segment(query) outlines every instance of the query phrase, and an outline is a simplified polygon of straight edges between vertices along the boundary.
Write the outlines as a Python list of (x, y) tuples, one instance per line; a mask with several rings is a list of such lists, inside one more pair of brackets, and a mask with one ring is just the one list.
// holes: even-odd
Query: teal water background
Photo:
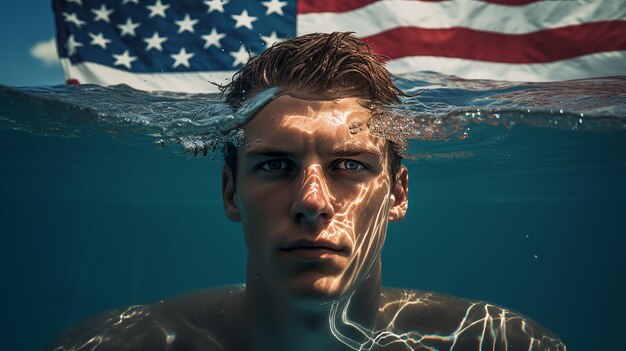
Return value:
[[(459, 83), (417, 79), (403, 82), (405, 88), (431, 87), (417, 99), (427, 106), (409, 108), (430, 119), (437, 118), (448, 128), (445, 140), (422, 138), (412, 142), (410, 151), (417, 159), (406, 163), (410, 176), (410, 201), (408, 216), (402, 223), (391, 223), (383, 255), (383, 285), (435, 290), (472, 299), (489, 301), (519, 311), (551, 329), (565, 341), (570, 350), (618, 350), (626, 312), (626, 237), (626, 90), (622, 81), (612, 85), (605, 97), (590, 98), (579, 91), (551, 106), (532, 115), (531, 123), (501, 123), (465, 120), (458, 129), (460, 112), (451, 117), (449, 111), (474, 111), (483, 97), (512, 92), (526, 97), (508, 103), (510, 121), (522, 119), (529, 96), (542, 97), (527, 87), (453, 85)], [(154, 131), (132, 118), (118, 123), (120, 112), (134, 102), (139, 115), (148, 104), (154, 116), (176, 115), (193, 96), (172, 105), (157, 104), (168, 96), (154, 95), (151, 106), (142, 93), (121, 89), (104, 91), (107, 101), (67, 88), (43, 88), (1, 90), (0, 131), (0, 231), (3, 286), (2, 350), (40, 350), (64, 329), (89, 316), (114, 307), (148, 302), (196, 289), (245, 281), (245, 249), (239, 225), (228, 221), (223, 214), (220, 191), (221, 158), (218, 153), (196, 158), (171, 141), (163, 148), (155, 144)], [(109, 115), (83, 110), (84, 106), (118, 111)], [(115, 98), (127, 95), (127, 105), (115, 105)], [(578, 108), (559, 109), (569, 101), (579, 103)], [(197, 96), (204, 106), (214, 104), (204, 96)], [(576, 124), (578, 114), (584, 109), (584, 122)], [(594, 128), (576, 127), (594, 122)]]

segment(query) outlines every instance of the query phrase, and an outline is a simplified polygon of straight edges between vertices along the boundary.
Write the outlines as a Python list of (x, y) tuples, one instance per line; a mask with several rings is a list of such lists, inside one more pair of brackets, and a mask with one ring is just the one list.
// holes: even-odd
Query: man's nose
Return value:
[(316, 164), (308, 167), (304, 170), (303, 179), (296, 198), (295, 198), (291, 208), (291, 215), (297, 222), (308, 221), (306, 222), (326, 221), (331, 219), (335, 213), (332, 201), (332, 196), (329, 190), (321, 165)]

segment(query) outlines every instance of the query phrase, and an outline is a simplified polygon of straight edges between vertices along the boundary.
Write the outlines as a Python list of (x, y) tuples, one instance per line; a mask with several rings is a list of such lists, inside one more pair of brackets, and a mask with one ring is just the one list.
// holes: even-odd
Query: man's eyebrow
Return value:
[(249, 149), (244, 152), (244, 156), (249, 157), (293, 157), (296, 155), (292, 152), (283, 150), (278, 148), (263, 146), (258, 147), (254, 147)]
[(357, 146), (352, 145), (348, 146), (344, 146), (338, 147), (333, 149), (330, 153), (333, 156), (348, 157), (352, 157), (362, 155), (367, 155), (379, 157), (383, 157), (381, 151), (375, 148), (363, 146)]
[[(330, 150), (329, 155), (335, 157), (352, 157), (362, 155), (367, 155), (371, 156), (382, 157), (381, 151), (375, 148), (367, 147), (355, 146), (344, 146), (336, 147)], [(244, 152), (244, 156), (249, 157), (281, 157), (292, 158), (297, 155), (293, 152), (278, 148), (266, 146), (259, 146), (248, 149)]]

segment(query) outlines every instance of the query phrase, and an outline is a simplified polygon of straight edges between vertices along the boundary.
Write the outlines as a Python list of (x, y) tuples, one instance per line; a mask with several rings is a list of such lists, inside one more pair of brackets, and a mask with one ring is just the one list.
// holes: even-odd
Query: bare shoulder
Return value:
[(415, 344), (411, 349), (451, 349), (463, 351), (480, 350), (503, 350), (510, 351), (521, 350), (566, 351), (566, 346), (557, 336), (545, 327), (518, 313), (496, 305), (481, 301), (473, 301), (435, 292), (401, 289), (385, 289), (382, 295), (381, 311), (387, 326), (393, 326), (394, 334), (407, 338), (396, 342)]
[(218, 350), (231, 349), (231, 335), (240, 323), (241, 315), (239, 309), (246, 290), (242, 285), (203, 290), (144, 305), (138, 305), (111, 310), (77, 324), (62, 334), (48, 349), (49, 351), (90, 350), (102, 351), (145, 350), (155, 351), (164, 350)]

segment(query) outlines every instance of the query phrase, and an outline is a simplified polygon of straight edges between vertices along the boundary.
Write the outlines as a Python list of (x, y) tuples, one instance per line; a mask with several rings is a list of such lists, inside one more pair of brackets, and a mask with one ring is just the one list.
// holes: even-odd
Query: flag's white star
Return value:
[(114, 65), (122, 65), (128, 68), (129, 69), (131, 69), (131, 63), (136, 60), (137, 60), (137, 57), (129, 55), (129, 51), (125, 50), (123, 54), (119, 55), (113, 54), (113, 56), (115, 59)]
[(245, 64), (248, 60), (250, 56), (248, 52), (245, 48), (243, 44), (242, 44), (237, 52), (230, 52), (230, 55), (234, 57), (233, 67), (235, 67), (239, 65), (240, 64)]
[(218, 11), (224, 13), (224, 7), (222, 7), (228, 3), (228, 1), (226, 0), (212, 0), (208, 1), (204, 1), (205, 5), (209, 6), (207, 12), (210, 13), (213, 11)]
[(160, 16), (164, 18), (166, 17), (165, 12), (170, 6), (171, 5), (163, 5), (161, 1), (162, 0), (157, 0), (154, 5), (150, 6), (150, 5), (146, 6), (150, 11), (149, 18), (151, 18), (155, 16)]
[(123, 3), (124, 5), (131, 2), (136, 4), (140, 4), (139, 3), (138, 1), (140, 0), (123, 0)]
[(65, 22), (69, 22), (73, 23), (79, 28), (87, 22), (78, 19), (76, 13), (71, 13), (63, 12), (62, 14), (64, 17)]
[(172, 54), (170, 55), (175, 61), (173, 65), (173, 69), (180, 65), (182, 65), (188, 68), (189, 68), (189, 59), (196, 55), (193, 53), (187, 53), (185, 48), (183, 46), (179, 52), (178, 54)]
[(264, 14), (269, 15), (275, 13), (282, 16), (284, 13), (282, 8), (287, 5), (287, 1), (272, 0), (270, 1), (263, 1), (262, 4), (263, 6), (267, 7), (266, 13)]
[(146, 51), (148, 51), (153, 48), (159, 51), (163, 51), (162, 44), (163, 42), (167, 40), (167, 37), (159, 37), (159, 33), (155, 31), (152, 37), (148, 38), (144, 38), (143, 41), (147, 43)]
[(135, 29), (140, 26), (140, 23), (133, 23), (131, 18), (128, 18), (125, 24), (121, 25), (117, 25), (117, 26), (121, 31), (121, 35), (122, 37), (127, 34), (133, 36), (135, 36)]
[(106, 49), (106, 47), (112, 40), (104, 38), (102, 33), (95, 35), (93, 33), (89, 32), (88, 34), (91, 38), (92, 39), (90, 43), (92, 45), (97, 45), (101, 47), (102, 49)]
[(258, 17), (249, 16), (247, 10), (243, 10), (241, 14), (242, 15), (234, 15), (230, 16), (238, 23), (235, 24), (235, 28), (238, 28), (244, 26), (251, 30), (253, 29), (252, 22), (256, 21)]
[(67, 0), (67, 3), (73, 2), (78, 4), (78, 5), (82, 6), (82, 0)]
[(261, 35), (261, 39), (265, 42), (266, 47), (270, 47), (271, 46), (275, 43), (283, 41), (283, 39), (279, 39), (275, 31), (271, 31), (273, 32), (269, 35), (271, 36), (265, 36)]
[(101, 20), (105, 22), (110, 23), (110, 21), (109, 17), (114, 11), (111, 9), (107, 9), (104, 3), (99, 9), (92, 9), (91, 11), (96, 15), (94, 19), (96, 22), (100, 20)]
[(83, 44), (75, 40), (74, 34), (73, 34), (69, 36), (67, 40), (66, 45), (68, 52), (68, 57), (74, 55), (77, 51), (76, 52), (77, 47), (79, 47), (83, 46)]
[(175, 21), (176, 25), (179, 26), (178, 32), (177, 33), (179, 34), (185, 31), (189, 31), (190, 33), (194, 33), (195, 31), (193, 27), (194, 25), (198, 23), (199, 20), (196, 19), (192, 20), (189, 15), (190, 14), (186, 14), (183, 20), (179, 21)]
[(220, 40), (226, 36), (222, 33), (218, 33), (216, 29), (212, 28), (211, 34), (207, 35), (202, 35), (202, 39), (206, 41), (205, 42), (204, 49), (206, 49), (213, 45), (214, 45), (218, 48), (221, 48), (221, 45)]

